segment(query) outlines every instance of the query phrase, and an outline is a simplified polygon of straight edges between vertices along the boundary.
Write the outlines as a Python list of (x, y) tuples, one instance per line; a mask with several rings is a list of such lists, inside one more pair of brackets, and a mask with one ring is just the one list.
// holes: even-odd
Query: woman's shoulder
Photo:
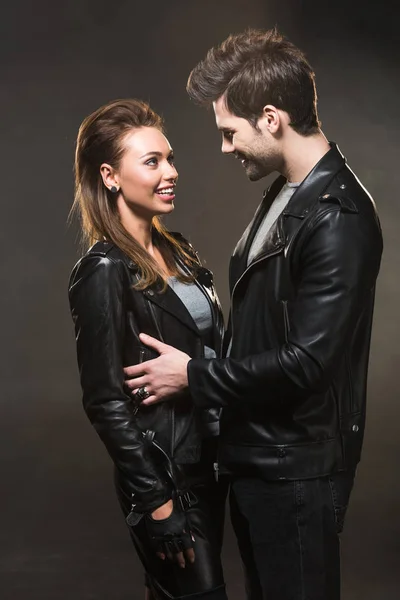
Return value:
[(97, 242), (87, 250), (87, 252), (81, 257), (76, 266), (83, 262), (86, 263), (90, 262), (94, 263), (99, 262), (99, 259), (107, 259), (103, 262), (109, 265), (119, 263), (123, 263), (130, 267), (132, 262), (132, 261), (120, 248), (113, 243), (105, 240)]
[(78, 261), (74, 266), (71, 273), (69, 283), (69, 287), (73, 286), (77, 281), (92, 275), (96, 274), (100, 277), (121, 277), (124, 267), (135, 267), (127, 255), (114, 244), (107, 241), (98, 241), (92, 246), (86, 252)]

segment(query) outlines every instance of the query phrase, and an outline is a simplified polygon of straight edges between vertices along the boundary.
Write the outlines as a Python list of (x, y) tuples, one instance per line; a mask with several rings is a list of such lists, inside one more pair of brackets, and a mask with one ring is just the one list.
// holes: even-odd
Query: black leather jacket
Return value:
[[(125, 392), (123, 367), (155, 358), (156, 354), (141, 344), (138, 336), (142, 331), (178, 348), (193, 357), (203, 357), (203, 343), (196, 325), (184, 305), (170, 287), (160, 294), (156, 286), (138, 292), (132, 287), (137, 281), (137, 267), (118, 247), (106, 242), (100, 242), (95, 244), (73, 269), (70, 280), (69, 292), (70, 304), (76, 332), (77, 349), (84, 408), (91, 422), (104, 443), (117, 468), (117, 473), (129, 495), (134, 494), (137, 512), (149, 512), (171, 498), (171, 484), (166, 475), (165, 466), (142, 434), (148, 430), (156, 433), (155, 439), (161, 447), (178, 464), (199, 462), (202, 439), (216, 423), (218, 412), (195, 408), (189, 396), (153, 406), (136, 406), (130, 395)], [(209, 301), (214, 322), (213, 339), (209, 343), (220, 357), (223, 331), (223, 318), (210, 271), (199, 265), (196, 282)]]
[(260, 222), (286, 180), (280, 176), (267, 192), (253, 219), (235, 249), (230, 265), (230, 283), (232, 299), (230, 325), (233, 343), (229, 358), (207, 362), (195, 359), (188, 363), (189, 384), (193, 401), (199, 406), (222, 406), (220, 463), (230, 471), (252, 473), (268, 479), (293, 479), (320, 476), (355, 466), (360, 457), (365, 421), (367, 372), (375, 289), (382, 251), (382, 236), (373, 201), (347, 165), (337, 146), (331, 143), (331, 150), (323, 157), (298, 188), (270, 231), (259, 254), (248, 267), (246, 262), (249, 249)]

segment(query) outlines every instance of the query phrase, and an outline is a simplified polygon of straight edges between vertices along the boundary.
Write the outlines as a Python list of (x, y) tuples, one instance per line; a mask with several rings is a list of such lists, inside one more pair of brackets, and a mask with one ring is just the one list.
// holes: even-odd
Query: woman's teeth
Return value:
[(170, 195), (174, 193), (174, 189), (172, 188), (166, 188), (157, 192), (159, 194)]

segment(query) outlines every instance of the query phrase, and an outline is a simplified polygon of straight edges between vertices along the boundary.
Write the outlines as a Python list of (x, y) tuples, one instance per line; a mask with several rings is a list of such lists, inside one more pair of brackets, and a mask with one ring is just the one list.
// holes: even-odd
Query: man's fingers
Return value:
[(133, 379), (129, 379), (125, 381), (125, 387), (129, 388), (130, 390), (135, 392), (141, 387), (145, 387), (148, 383), (148, 377), (144, 375), (141, 376)]
[[(125, 377), (130, 378), (138, 378), (144, 375), (147, 371), (147, 364), (153, 362), (151, 361), (147, 361), (143, 363), (139, 363), (135, 365), (125, 367), (124, 370)], [(156, 359), (151, 359), (154, 360)]]
[(162, 354), (171, 349), (171, 346), (168, 345), (154, 338), (147, 334), (141, 333), (139, 337), (142, 343), (149, 347), (153, 349), (160, 354)]
[(151, 395), (146, 399), (141, 402), (141, 404), (145, 405), (149, 405), (156, 404), (162, 402), (166, 400), (166, 398), (161, 398), (163, 399), (158, 398), (154, 395)]

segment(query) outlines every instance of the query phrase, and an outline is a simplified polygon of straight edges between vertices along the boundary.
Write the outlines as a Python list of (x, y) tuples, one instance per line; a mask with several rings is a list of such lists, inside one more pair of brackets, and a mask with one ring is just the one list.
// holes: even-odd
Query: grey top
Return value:
[(299, 185), (299, 183), (285, 183), (281, 190), (272, 203), (270, 208), (264, 217), (254, 238), (248, 255), (247, 266), (251, 263), (254, 258), (258, 254), (269, 231), (286, 206)]
[[(185, 283), (181, 282), (175, 277), (168, 277), (168, 284), (178, 296), (187, 309), (198, 328), (203, 339), (207, 339), (212, 330), (213, 323), (212, 318), (211, 309), (208, 301), (204, 294), (195, 283)], [(205, 358), (215, 358), (216, 354), (213, 349), (205, 345), (204, 350)]]

